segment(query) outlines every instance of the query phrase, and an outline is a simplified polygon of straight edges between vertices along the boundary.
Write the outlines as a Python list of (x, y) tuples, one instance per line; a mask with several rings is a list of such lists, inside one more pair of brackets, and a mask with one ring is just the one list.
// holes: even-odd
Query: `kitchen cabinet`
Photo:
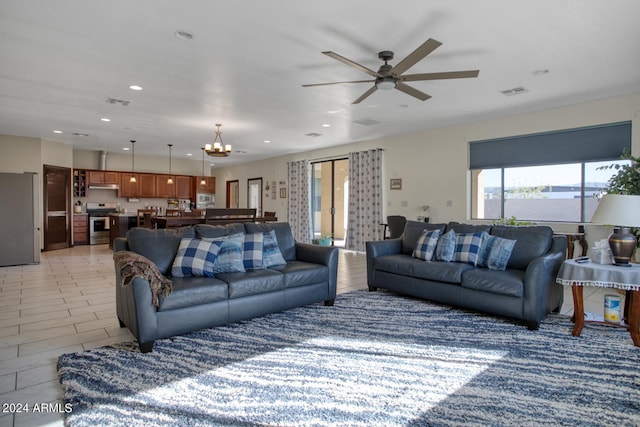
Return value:
[(87, 170), (74, 170), (73, 175), (73, 197), (83, 197), (87, 196)]
[(89, 242), (88, 233), (89, 235), (88, 224), (88, 214), (73, 214), (73, 245), (87, 245)]
[(113, 214), (109, 216), (110, 231), (109, 234), (109, 248), (113, 248), (114, 240), (119, 237), (126, 237), (126, 234), (129, 229), (137, 226), (137, 220), (136, 216), (130, 216), (119, 214)]
[[(134, 198), (139, 196), (139, 174), (133, 173), (121, 173), (120, 182), (118, 193), (118, 197), (129, 198)], [(136, 177), (136, 182), (129, 182), (132, 175)]]
[(152, 198), (156, 197), (156, 175), (143, 173), (138, 175), (138, 197), (145, 198)]
[(88, 173), (88, 177), (89, 185), (96, 184), (119, 184), (120, 172), (109, 171), (91, 170)]
[(179, 175), (175, 177), (175, 197), (179, 199), (191, 199), (193, 202), (195, 199), (195, 193), (193, 190), (193, 182), (194, 178), (190, 176)]
[[(201, 177), (203, 176), (197, 176), (194, 178), (195, 188), (195, 193), (215, 194), (216, 190), (216, 178), (209, 176)], [(203, 186), (201, 182), (204, 178), (205, 183)]]
[[(156, 197), (161, 198), (176, 198), (176, 181), (175, 176), (160, 174), (155, 176), (155, 191)], [(169, 184), (167, 181), (170, 176), (173, 178), (173, 183)]]

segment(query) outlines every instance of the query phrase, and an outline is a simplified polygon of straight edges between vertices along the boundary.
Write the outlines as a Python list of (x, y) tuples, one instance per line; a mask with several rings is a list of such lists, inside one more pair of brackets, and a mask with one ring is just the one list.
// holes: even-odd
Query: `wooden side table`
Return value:
[[(585, 323), (584, 314), (583, 287), (588, 286), (619, 289), (627, 291), (627, 297), (625, 303), (626, 325), (620, 325), (628, 328), (634, 345), (640, 347), (640, 264), (631, 264), (631, 267), (623, 267), (589, 262), (585, 263), (577, 263), (573, 260), (565, 260), (556, 279), (557, 283), (567, 286), (572, 286), (574, 310), (573, 320), (574, 324), (572, 335), (576, 337), (580, 335)], [(618, 325), (613, 323), (607, 323), (611, 325)]]

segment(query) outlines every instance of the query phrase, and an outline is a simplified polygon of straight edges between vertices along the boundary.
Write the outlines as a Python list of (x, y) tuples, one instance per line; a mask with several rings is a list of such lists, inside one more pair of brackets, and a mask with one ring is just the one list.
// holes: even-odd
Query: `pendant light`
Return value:
[(135, 140), (130, 140), (131, 144), (132, 157), (131, 158), (132, 165), (131, 170), (131, 174), (130, 181), (131, 183), (135, 183), (137, 182), (136, 178), (134, 174), (134, 154), (135, 150), (134, 148)]
[(200, 183), (201, 186), (206, 186), (206, 182), (204, 172), (204, 159), (205, 147), (202, 147), (202, 175)]
[(218, 123), (214, 125), (217, 127), (213, 144), (205, 144), (205, 150), (208, 155), (215, 157), (226, 157), (230, 155), (232, 149), (230, 144), (223, 144), (220, 128), (222, 125)]
[(174, 144), (167, 144), (169, 148), (169, 177), (167, 180), (167, 184), (172, 184), (174, 183), (172, 178), (171, 171), (171, 155), (172, 145)]

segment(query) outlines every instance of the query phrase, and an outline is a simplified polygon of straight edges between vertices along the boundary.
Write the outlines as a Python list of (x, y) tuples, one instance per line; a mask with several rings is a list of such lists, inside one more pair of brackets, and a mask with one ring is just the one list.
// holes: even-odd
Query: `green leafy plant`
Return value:
[(510, 216), (512, 217), (502, 218), (498, 219), (493, 222), (493, 225), (500, 225), (519, 226), (532, 225), (533, 223), (529, 221), (520, 221), (514, 216)]
[(598, 169), (614, 169), (618, 172), (608, 180), (608, 185), (605, 192), (609, 194), (640, 195), (640, 157), (634, 157), (626, 149), (621, 157), (622, 160), (629, 160), (630, 164), (624, 164), (616, 163), (606, 166), (599, 167)]

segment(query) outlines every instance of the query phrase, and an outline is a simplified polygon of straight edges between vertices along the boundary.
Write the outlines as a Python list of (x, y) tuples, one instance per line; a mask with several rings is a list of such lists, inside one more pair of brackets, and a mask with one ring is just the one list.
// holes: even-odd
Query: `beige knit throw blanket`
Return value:
[(161, 295), (166, 297), (172, 292), (172, 282), (160, 273), (156, 265), (149, 259), (139, 254), (129, 251), (120, 251), (114, 253), (113, 257), (116, 268), (120, 271), (121, 281), (121, 286), (125, 286), (130, 284), (134, 278), (138, 277), (148, 281), (151, 289), (153, 305), (157, 308), (159, 304), (158, 298)]

